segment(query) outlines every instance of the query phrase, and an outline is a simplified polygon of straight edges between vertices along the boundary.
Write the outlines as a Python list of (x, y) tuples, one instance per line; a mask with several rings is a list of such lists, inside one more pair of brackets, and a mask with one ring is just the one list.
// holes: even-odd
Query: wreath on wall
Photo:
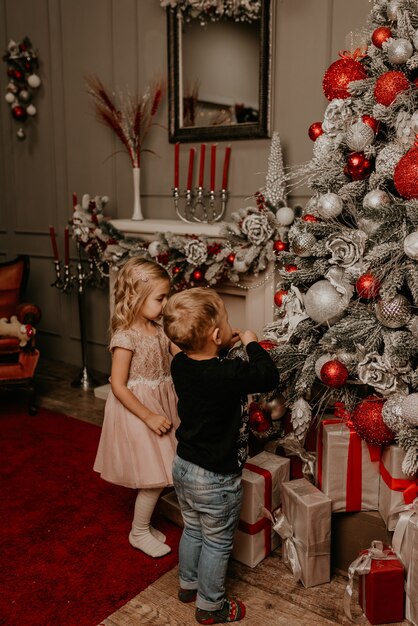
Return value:
[(223, 19), (227, 19), (235, 21), (251, 22), (260, 18), (261, 10), (261, 0), (160, 0), (160, 3), (163, 8), (179, 9), (187, 22), (193, 19), (198, 19), (203, 26), (207, 21), (217, 21)]

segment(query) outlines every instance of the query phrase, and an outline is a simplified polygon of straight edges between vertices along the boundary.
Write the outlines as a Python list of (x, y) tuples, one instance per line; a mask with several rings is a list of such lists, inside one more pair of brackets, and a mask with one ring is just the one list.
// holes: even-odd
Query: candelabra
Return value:
[[(225, 213), (228, 196), (226, 189), (222, 189), (218, 192), (212, 191), (207, 191), (202, 187), (198, 186), (194, 192), (190, 189), (182, 191), (176, 186), (172, 190), (176, 214), (183, 221), (189, 223), (212, 223), (221, 221)], [(184, 202), (180, 203), (183, 198)]]
[(92, 258), (88, 260), (88, 269), (84, 269), (86, 261), (82, 261), (80, 245), (77, 242), (78, 256), (78, 263), (74, 272), (67, 257), (63, 265), (56, 255), (54, 262), (56, 275), (56, 279), (51, 286), (55, 287), (65, 294), (71, 294), (76, 287), (77, 289), (78, 307), (81, 349), (82, 363), (82, 368), (79, 374), (72, 383), (72, 387), (80, 387), (85, 390), (90, 389), (99, 384), (90, 374), (87, 367), (86, 350), (87, 345), (86, 338), (85, 301), (85, 295), (86, 287), (102, 287), (104, 284), (104, 279), (106, 275), (102, 268), (99, 269)]

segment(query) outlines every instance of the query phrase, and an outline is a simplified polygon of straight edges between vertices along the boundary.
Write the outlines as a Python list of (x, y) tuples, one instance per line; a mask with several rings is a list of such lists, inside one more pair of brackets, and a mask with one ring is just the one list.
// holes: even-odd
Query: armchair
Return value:
[(0, 391), (18, 391), (22, 389), (28, 393), (29, 401), (29, 414), (34, 415), (37, 411), (35, 395), (34, 374), (39, 358), (39, 352), (35, 347), (34, 337), (35, 333), (34, 325), (38, 323), (41, 317), (41, 310), (34, 304), (22, 302), (30, 270), (30, 261), (28, 256), (20, 255), (11, 261), (0, 263)]

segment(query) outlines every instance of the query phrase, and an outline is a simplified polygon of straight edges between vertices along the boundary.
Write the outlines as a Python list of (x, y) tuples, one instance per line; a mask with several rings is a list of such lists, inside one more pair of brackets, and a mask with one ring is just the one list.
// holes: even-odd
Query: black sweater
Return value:
[(243, 422), (242, 409), (242, 396), (273, 390), (279, 384), (279, 375), (276, 367), (267, 352), (256, 342), (252, 342), (246, 346), (249, 362), (245, 362), (240, 359), (224, 359), (214, 358), (200, 361), (191, 359), (184, 353), (179, 353), (173, 358), (171, 370), (175, 388), (178, 398), (178, 409), (180, 424), (176, 432), (178, 442), (177, 453), (181, 458), (215, 473), (233, 474), (241, 470), (245, 460), (248, 441), (248, 426)]

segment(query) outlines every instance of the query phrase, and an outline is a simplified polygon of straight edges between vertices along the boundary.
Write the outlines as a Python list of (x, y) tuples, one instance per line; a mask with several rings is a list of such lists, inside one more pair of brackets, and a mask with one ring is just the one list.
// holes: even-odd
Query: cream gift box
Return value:
[(239, 524), (234, 539), (232, 557), (250, 567), (254, 567), (260, 562), (275, 548), (279, 545), (278, 535), (273, 531), (271, 521), (266, 518), (265, 514), (278, 507), (281, 501), (281, 484), (289, 480), (290, 466), (290, 460), (264, 451), (250, 459), (244, 466), (242, 478), (243, 490), (243, 501)]
[(292, 570), (296, 581), (300, 580), (305, 587), (310, 587), (330, 581), (331, 512), (331, 500), (311, 483), (304, 478), (282, 483), (282, 507), (275, 515), (275, 522), (273, 526), (283, 539), (282, 555), (284, 561)]
[(395, 529), (392, 542), (393, 548), (395, 552), (400, 559), (405, 568), (406, 574), (406, 618), (410, 620), (414, 625), (418, 626), (418, 497), (412, 503), (404, 506), (404, 511), (400, 513)]
[(318, 440), (317, 482), (319, 489), (329, 496), (332, 501), (332, 512), (370, 510), (378, 510), (380, 447), (368, 444), (360, 438), (358, 434), (343, 421), (339, 419), (325, 419), (320, 424)]
[(412, 479), (402, 472), (402, 463), (406, 454), (405, 450), (396, 445), (392, 445), (384, 448), (380, 462), (380, 478), (379, 499), (378, 508), (381, 515), (390, 531), (394, 530), (400, 513), (405, 509), (405, 505), (411, 504), (413, 500), (417, 497), (418, 483), (417, 479)]
[(409, 567), (407, 574), (406, 586), (405, 587), (406, 595), (405, 616), (414, 626), (418, 626), (418, 525), (412, 524), (410, 529), (412, 550), (411, 551), (411, 557)]

